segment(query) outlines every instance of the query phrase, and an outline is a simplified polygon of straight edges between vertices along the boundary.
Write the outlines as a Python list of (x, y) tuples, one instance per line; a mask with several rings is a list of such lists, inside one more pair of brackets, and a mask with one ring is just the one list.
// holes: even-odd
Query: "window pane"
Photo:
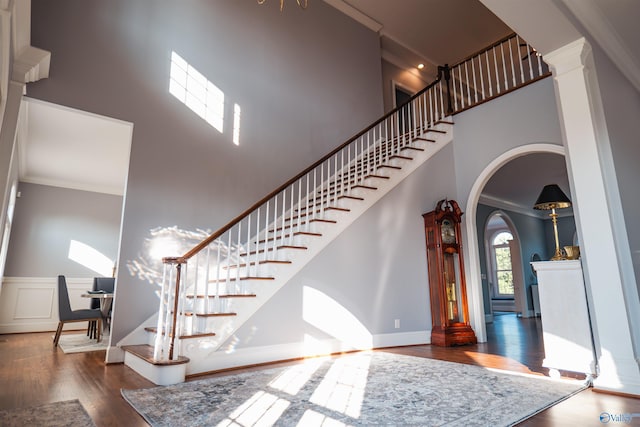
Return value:
[(508, 244), (507, 242), (513, 239), (512, 233), (508, 232), (500, 232), (494, 239), (493, 244), (494, 246), (499, 245), (503, 245)]
[(502, 271), (498, 273), (498, 288), (499, 294), (504, 295), (514, 295), (513, 279), (513, 275), (511, 271)]
[(511, 270), (512, 268), (511, 264), (510, 247), (503, 247), (501, 248), (495, 248), (496, 260), (496, 266), (498, 271), (503, 270)]

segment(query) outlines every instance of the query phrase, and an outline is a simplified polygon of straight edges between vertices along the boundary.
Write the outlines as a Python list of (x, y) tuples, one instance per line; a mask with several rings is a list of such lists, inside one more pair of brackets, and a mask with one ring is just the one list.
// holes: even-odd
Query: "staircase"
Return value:
[[(453, 140), (452, 110), (462, 110), (516, 87), (516, 76), (507, 76), (507, 64), (497, 64), (496, 48), (504, 53), (506, 45), (517, 53), (511, 58), (511, 69), (516, 73), (515, 58), (520, 62), (520, 39), (515, 34), (453, 67), (441, 67), (438, 79), (417, 94), (407, 103), (388, 114), (284, 184), (183, 255), (164, 259), (164, 278), (158, 314), (139, 328), (149, 338), (146, 345), (124, 346), (126, 364), (157, 384), (169, 384), (184, 381), (185, 376), (227, 368), (221, 347), (249, 318), (314, 257), (368, 209), (444, 146)], [(495, 68), (496, 78), (505, 79), (495, 84), (489, 77), (490, 68)], [(487, 59), (486, 77), (480, 67), (483, 54)], [(523, 71), (520, 86), (535, 80), (532, 68), (531, 79), (525, 79)], [(489, 52), (493, 52), (495, 67), (488, 67)]]

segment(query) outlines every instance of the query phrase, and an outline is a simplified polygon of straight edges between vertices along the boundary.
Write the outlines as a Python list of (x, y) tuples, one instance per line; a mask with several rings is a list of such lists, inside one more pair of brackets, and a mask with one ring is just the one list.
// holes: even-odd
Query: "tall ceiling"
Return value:
[[(576, 39), (580, 34), (575, 27), (580, 27), (589, 34), (621, 69), (623, 73), (640, 92), (640, 46), (637, 27), (640, 14), (640, 1), (636, 0), (388, 0), (324, 0), (329, 4), (342, 11), (380, 34), (384, 59), (402, 68), (413, 68), (414, 75), (416, 65), (421, 62), (427, 66), (420, 72), (427, 83), (435, 77), (437, 65), (456, 63), (507, 35), (515, 31), (541, 52), (546, 53)], [(531, 154), (514, 160), (504, 166), (493, 175), (484, 188), (480, 202), (532, 215), (544, 215), (531, 208), (544, 184), (556, 183), (571, 197), (564, 156), (549, 154)], [(497, 15), (509, 22), (512, 28), (508, 27)]]
[[(637, 41), (637, 19), (640, 15), (640, 0), (607, 0), (605, 8), (602, 0), (435, 0), (323, 0), (327, 3), (380, 34), (383, 59), (420, 75), (427, 83), (435, 77), (437, 65), (453, 64), (514, 31), (527, 38), (529, 34), (537, 34), (535, 40), (527, 39), (534, 46), (551, 48), (544, 36), (560, 30), (545, 19), (545, 8), (558, 6), (573, 13), (615, 62), (628, 66), (622, 71), (640, 89), (640, 45)], [(123, 190), (128, 166), (128, 153), (131, 134), (127, 124), (52, 105), (27, 100), (25, 121), (29, 130), (19, 143), (22, 155), (21, 179), (28, 182), (46, 183), (80, 189), (118, 194), (117, 187)], [(483, 193), (483, 202), (536, 214), (530, 207), (540, 189), (552, 179), (569, 195), (569, 187), (563, 156), (539, 154), (525, 156), (511, 162), (498, 171), (487, 184)], [(102, 134), (118, 140), (113, 152), (105, 152), (98, 158), (94, 152), (105, 149)], [(90, 142), (97, 148), (83, 153), (77, 148), (81, 141)], [(484, 4), (497, 11), (517, 28), (511, 29)], [(84, 172), (76, 166), (82, 163), (94, 165), (93, 171)], [(66, 138), (74, 155), (66, 155), (62, 143)], [(48, 161), (51, 157), (60, 159), (57, 169), (53, 169)], [(106, 182), (101, 182), (94, 170), (100, 170)], [(426, 65), (421, 72), (414, 68), (419, 62)], [(99, 127), (100, 132), (90, 129), (89, 122)], [(532, 8), (531, 15), (522, 12), (527, 8)], [(315, 0), (308, 5), (311, 11)], [(529, 31), (537, 25), (537, 31)]]

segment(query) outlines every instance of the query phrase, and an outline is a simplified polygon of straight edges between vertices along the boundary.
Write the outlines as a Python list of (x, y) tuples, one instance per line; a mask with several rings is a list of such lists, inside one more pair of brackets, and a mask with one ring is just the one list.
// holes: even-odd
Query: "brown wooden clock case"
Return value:
[(432, 322), (431, 343), (440, 346), (450, 346), (477, 343), (477, 338), (469, 323), (468, 306), (467, 300), (461, 237), (461, 221), (462, 213), (456, 201), (445, 199), (438, 202), (434, 211), (423, 214), (426, 238), (428, 273), (430, 292)]

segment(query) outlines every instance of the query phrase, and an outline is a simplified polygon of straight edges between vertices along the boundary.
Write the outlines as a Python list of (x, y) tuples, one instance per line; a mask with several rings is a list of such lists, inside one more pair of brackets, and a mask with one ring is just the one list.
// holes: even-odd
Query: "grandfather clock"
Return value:
[(469, 321), (461, 237), (461, 221), (462, 213), (457, 203), (453, 200), (444, 199), (438, 202), (434, 211), (423, 214), (426, 238), (428, 272), (430, 292), (432, 322), (431, 343), (435, 345), (446, 346), (473, 344), (477, 342), (475, 334), (470, 326)]

